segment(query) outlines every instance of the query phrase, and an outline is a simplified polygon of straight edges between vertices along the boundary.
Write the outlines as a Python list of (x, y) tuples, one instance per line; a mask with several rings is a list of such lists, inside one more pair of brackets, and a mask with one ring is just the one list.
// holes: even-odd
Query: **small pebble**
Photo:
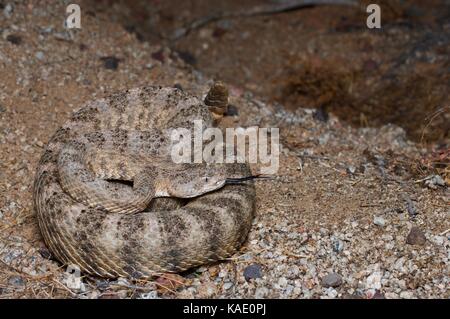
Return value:
[(338, 296), (338, 292), (335, 289), (329, 288), (327, 292), (328, 297), (331, 298), (336, 298)]
[(383, 293), (378, 290), (377, 289), (371, 299), (386, 299), (386, 298)]
[(443, 178), (439, 175), (434, 175), (429, 178), (430, 179), (425, 180), (424, 184), (429, 188), (432, 189), (437, 189), (438, 186), (445, 187), (446, 184)]
[(145, 293), (141, 294), (141, 299), (158, 299), (158, 295), (157, 291), (152, 291)]
[(255, 292), (255, 298), (257, 299), (266, 298), (269, 293), (269, 289), (265, 287), (258, 287)]
[(230, 282), (226, 282), (225, 284), (224, 282), (223, 288), (226, 290), (230, 289), (233, 285), (234, 284)]
[(224, 278), (227, 274), (228, 273), (227, 270), (223, 269), (219, 271), (218, 276), (220, 278)]
[(199, 299), (200, 298), (210, 298), (214, 296), (217, 292), (217, 287), (216, 283), (210, 281), (206, 281), (198, 287), (197, 291)]
[(162, 63), (164, 63), (165, 59), (164, 55), (163, 50), (159, 50), (159, 51), (152, 53), (151, 56), (152, 58)]
[(19, 45), (22, 43), (22, 38), (20, 36), (12, 34), (11, 34), (6, 37), (6, 40), (12, 43), (12, 44)]
[(8, 281), (9, 285), (10, 285), (16, 288), (24, 288), (26, 284), (26, 282), (22, 277), (18, 276), (11, 276)]
[(414, 226), (415, 227), (412, 227), (406, 239), (406, 243), (412, 245), (424, 245), (426, 242), (426, 238), (422, 230), (418, 227)]
[(433, 242), (438, 245), (443, 245), (445, 242), (445, 237), (441, 236), (433, 236), (432, 239)]
[(342, 283), (342, 278), (339, 274), (333, 273), (329, 273), (329, 274), (323, 277), (322, 280), (322, 286), (326, 288), (332, 287), (334, 288), (340, 286)]
[(128, 296), (128, 290), (121, 290), (117, 292), (116, 295), (121, 299), (126, 299)]
[(382, 276), (381, 272), (377, 271), (376, 271), (367, 277), (366, 282), (366, 289), (373, 289), (377, 290), (381, 289), (381, 284)]
[(347, 293), (342, 296), (342, 299), (363, 299), (365, 298), (361, 295), (357, 293), (351, 294)]
[(35, 56), (37, 59), (42, 61), (43, 60), (45, 56), (43, 52), (42, 51), (38, 51), (35, 55)]
[(402, 291), (400, 294), (400, 298), (405, 299), (412, 299), (414, 297), (412, 292), (406, 291)]
[(253, 264), (248, 266), (244, 269), (244, 278), (248, 281), (252, 279), (260, 278), (262, 277), (261, 272), (261, 265), (257, 264)]
[(356, 167), (351, 165), (350, 164), (347, 168), (347, 173), (351, 175), (354, 175), (356, 172)]
[(6, 17), (10, 17), (13, 11), (13, 8), (11, 4), (8, 4), (4, 7), (3, 12)]
[(343, 250), (344, 246), (344, 242), (342, 240), (338, 239), (336, 240), (332, 243), (333, 251), (337, 253), (341, 252)]
[(104, 68), (108, 69), (115, 70), (117, 69), (120, 61), (121, 60), (113, 56), (106, 56), (108, 57), (103, 57), (99, 59), (102, 60), (104, 64)]
[(278, 281), (278, 285), (282, 288), (286, 286), (288, 282), (286, 278), (285, 277), (281, 277)]
[(385, 226), (386, 221), (385, 220), (384, 218), (379, 216), (375, 216), (373, 221), (375, 225), (382, 227)]
[(186, 63), (191, 65), (195, 65), (197, 64), (197, 60), (196, 57), (189, 52), (187, 51), (177, 51), (178, 56)]
[(228, 116), (238, 116), (239, 113), (237, 107), (233, 105), (228, 105), (225, 115)]
[(323, 122), (327, 122), (329, 118), (329, 116), (325, 108), (326, 107), (319, 107), (313, 114), (313, 118), (319, 121)]
[(72, 40), (72, 36), (70, 32), (64, 31), (65, 32), (60, 32), (54, 33), (55, 40), (56, 39), (60, 41), (64, 41), (71, 42)]
[(47, 26), (49, 27), (44, 27), (41, 29), (41, 33), (44, 34), (48, 34), (53, 32), (53, 27), (51, 26)]

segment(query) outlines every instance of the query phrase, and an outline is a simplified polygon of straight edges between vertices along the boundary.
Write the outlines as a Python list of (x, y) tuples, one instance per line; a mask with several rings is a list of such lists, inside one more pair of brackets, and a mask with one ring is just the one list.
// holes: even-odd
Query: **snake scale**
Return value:
[(59, 261), (67, 265), (77, 265), (84, 273), (109, 278), (123, 277), (146, 278), (160, 272), (180, 272), (198, 265), (223, 259), (231, 255), (242, 245), (251, 227), (255, 204), (255, 191), (253, 182), (237, 183), (232, 182), (251, 174), (248, 164), (191, 164), (187, 163), (175, 164), (168, 158), (171, 145), (168, 136), (171, 128), (192, 127), (193, 120), (202, 120), (206, 127), (214, 126), (228, 100), (227, 90), (220, 83), (213, 85), (204, 101), (177, 88), (151, 86), (129, 90), (87, 103), (80, 109), (55, 133), (46, 146), (38, 166), (34, 184), (33, 198), (39, 227), (48, 248)]

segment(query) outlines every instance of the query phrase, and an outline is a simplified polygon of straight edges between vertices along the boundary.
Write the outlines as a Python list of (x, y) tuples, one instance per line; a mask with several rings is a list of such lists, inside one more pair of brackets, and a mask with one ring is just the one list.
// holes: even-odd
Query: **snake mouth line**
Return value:
[(250, 175), (252, 176), (248, 176), (240, 178), (227, 178), (225, 181), (225, 185), (226, 185), (235, 184), (233, 185), (240, 184), (245, 184), (246, 181), (258, 179), (261, 180), (273, 180), (274, 178), (274, 177), (259, 175)]

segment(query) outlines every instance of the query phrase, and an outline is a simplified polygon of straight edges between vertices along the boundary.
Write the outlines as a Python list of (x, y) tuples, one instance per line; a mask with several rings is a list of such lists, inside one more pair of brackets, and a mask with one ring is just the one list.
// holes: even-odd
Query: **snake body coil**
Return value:
[[(152, 158), (167, 156), (169, 146), (163, 133), (172, 128), (192, 126), (193, 121), (201, 119), (206, 126), (213, 126), (214, 119), (206, 105), (198, 99), (175, 88), (148, 87), (130, 90), (88, 103), (71, 117), (55, 134), (46, 147), (39, 164), (34, 185), (34, 204), (40, 229), (46, 243), (56, 258), (65, 264), (75, 264), (85, 273), (112, 278), (120, 276), (137, 278), (148, 277), (158, 272), (179, 272), (198, 265), (222, 259), (235, 252), (247, 237), (253, 217), (255, 192), (253, 183), (226, 185), (213, 191), (186, 199), (141, 197), (151, 190), (155, 191), (154, 185), (138, 184), (137, 177), (161, 169), (160, 175), (166, 182), (157, 187), (174, 191), (185, 190), (193, 183), (200, 180), (203, 169), (191, 169), (188, 163), (175, 173)], [(227, 164), (215, 168), (217, 174), (224, 176), (250, 176), (250, 170), (247, 164)], [(134, 180), (134, 185), (111, 181), (119, 176), (121, 180)], [(93, 163), (95, 174), (90, 172), (86, 163)], [(171, 181), (185, 185), (182, 189), (175, 185), (170, 185)], [(141, 166), (146, 159), (150, 166)], [(97, 154), (89, 159), (90, 154)]]

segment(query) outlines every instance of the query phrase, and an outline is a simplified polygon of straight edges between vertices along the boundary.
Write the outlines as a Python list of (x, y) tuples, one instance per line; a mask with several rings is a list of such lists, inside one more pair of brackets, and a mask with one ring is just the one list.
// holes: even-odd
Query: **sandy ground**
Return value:
[[(443, 153), (431, 154), (406, 138), (404, 130), (393, 125), (357, 129), (341, 123), (335, 116), (304, 108), (288, 111), (278, 103), (264, 103), (245, 87), (231, 86), (231, 104), (237, 107), (238, 115), (224, 118), (223, 127), (242, 126), (279, 127), (282, 147), (279, 170), (274, 180), (257, 182), (257, 204), (256, 217), (248, 240), (239, 253), (226, 261), (198, 268), (180, 275), (164, 276), (148, 282), (131, 282), (124, 279), (106, 281), (99, 278), (83, 277), (81, 286), (73, 287), (74, 276), (66, 272), (65, 267), (54, 260), (42, 241), (32, 206), (32, 184), (37, 163), (48, 139), (73, 111), (85, 102), (119, 90), (151, 84), (178, 86), (198, 96), (204, 95), (212, 80), (195, 70), (167, 48), (137, 39), (135, 34), (101, 12), (88, 12), (83, 15), (82, 30), (68, 32), (62, 25), (65, 7), (58, 2), (46, 1), (5, 3), (0, 24), (0, 297), (83, 298), (231, 298), (449, 298), (450, 216), (448, 187), (444, 168), (436, 168), (433, 163), (444, 157)], [(423, 180), (426, 176), (440, 174), (443, 180)]]

